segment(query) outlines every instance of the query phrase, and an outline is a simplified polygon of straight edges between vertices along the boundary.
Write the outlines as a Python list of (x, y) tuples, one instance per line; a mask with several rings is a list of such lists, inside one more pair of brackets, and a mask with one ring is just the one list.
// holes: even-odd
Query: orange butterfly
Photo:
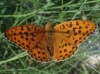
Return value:
[(39, 62), (50, 62), (51, 60), (56, 61), (62, 61), (66, 59), (71, 57), (75, 52), (77, 49), (79, 44), (83, 42), (87, 37), (95, 31), (97, 27), (95, 23), (89, 21), (81, 20), (75, 20), (73, 21), (65, 22), (57, 25), (54, 27), (52, 27), (50, 23), (47, 23), (45, 27), (45, 28), (39, 26), (31, 25), (25, 25), (13, 27), (9, 29), (5, 32), (5, 37), (9, 40), (17, 44), (21, 47), (26, 50), (29, 55), (34, 59)]

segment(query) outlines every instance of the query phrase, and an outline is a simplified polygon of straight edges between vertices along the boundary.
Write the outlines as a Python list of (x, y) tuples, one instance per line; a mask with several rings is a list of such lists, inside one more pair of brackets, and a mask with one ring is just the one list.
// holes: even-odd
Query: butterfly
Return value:
[(4, 34), (7, 39), (21, 47), (26, 50), (29, 55), (34, 59), (39, 62), (50, 62), (52, 60), (57, 62), (65, 60), (69, 58), (75, 53), (78, 48), (79, 44), (83, 42), (86, 38), (96, 30), (97, 26), (95, 23), (89, 21), (83, 20), (76, 20), (72, 21), (64, 22), (53, 27), (52, 26), (49, 21), (46, 25), (45, 28), (40, 26), (32, 25), (26, 25), (16, 26), (9, 29), (4, 33), (6, 34)]

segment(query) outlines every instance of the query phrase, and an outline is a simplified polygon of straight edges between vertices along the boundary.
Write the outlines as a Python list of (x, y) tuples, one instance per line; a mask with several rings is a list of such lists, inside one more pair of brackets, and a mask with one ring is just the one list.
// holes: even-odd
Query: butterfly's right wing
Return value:
[(91, 34), (96, 30), (97, 26), (95, 23), (89, 21), (83, 20), (73, 20), (75, 21), (70, 21), (59, 24), (54, 27), (55, 32), (58, 32), (63, 34), (62, 37), (63, 35), (63, 39), (70, 43), (70, 44), (77, 45), (81, 43)]
[(59, 61), (64, 60), (71, 57), (71, 55), (73, 55), (77, 49), (78, 45), (84, 41), (87, 37), (95, 31), (97, 27), (95, 23), (89, 21), (81, 20), (75, 20), (73, 21), (66, 22), (56, 25), (54, 28), (54, 33), (55, 31), (54, 36), (54, 40), (53, 38), (54, 42), (54, 57), (53, 57), (55, 61)]
[(71, 44), (63, 39), (63, 35), (65, 34), (59, 33), (54, 33), (54, 39), (53, 37), (54, 43), (54, 51), (53, 60), (57, 62), (65, 60), (69, 58), (74, 54), (78, 47), (78, 46)]

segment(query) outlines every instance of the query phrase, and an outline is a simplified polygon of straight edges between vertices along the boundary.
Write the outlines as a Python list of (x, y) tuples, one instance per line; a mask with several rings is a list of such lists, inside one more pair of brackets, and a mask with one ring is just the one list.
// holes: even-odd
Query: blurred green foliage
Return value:
[[(51, 61), (53, 62), (45, 64), (43, 63), (39, 63), (31, 59), (27, 54), (27, 53), (17, 46), (7, 41), (3, 34), (8, 28), (19, 25), (28, 24), (36, 24), (42, 26), (44, 26), (47, 22), (51, 22), (53, 26), (54, 25), (65, 21), (73, 20), (77, 19), (88, 20), (92, 21), (98, 24), (98, 28), (99, 30), (100, 20), (100, 0), (53, 0), (55, 1), (51, 0), (0, 0), (0, 74), (100, 74), (100, 66), (96, 68), (92, 67), (88, 67), (85, 65), (84, 58), (86, 58), (89, 53), (93, 55), (94, 53), (94, 52), (90, 50), (97, 49), (97, 47), (91, 49), (91, 45), (93, 45), (95, 46), (98, 40), (98, 35), (94, 37), (90, 37), (92, 38), (90, 40), (94, 42), (90, 44), (87, 48), (84, 46), (88, 44), (83, 43), (84, 45), (80, 47), (78, 52), (72, 58), (62, 62), (56, 62), (58, 63)], [(100, 51), (96, 50), (95, 52), (100, 52)], [(85, 48), (86, 50), (83, 49)], [(83, 53), (84, 51), (84, 55)]]

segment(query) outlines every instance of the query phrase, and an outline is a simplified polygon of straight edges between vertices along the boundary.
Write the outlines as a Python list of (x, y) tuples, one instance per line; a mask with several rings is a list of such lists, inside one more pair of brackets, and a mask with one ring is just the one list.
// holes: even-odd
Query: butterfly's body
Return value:
[(54, 52), (54, 47), (53, 49), (54, 45), (53, 47), (54, 43), (53, 45), (54, 34), (53, 33), (54, 31), (51, 24), (49, 23), (51, 22), (48, 22), (45, 27), (45, 31), (46, 41), (47, 47), (46, 47), (48, 51), (50, 56), (53, 56)]
[(71, 21), (62, 23), (57, 25), (54, 27), (52, 27), (50, 23), (47, 23), (46, 27), (45, 25), (45, 28), (39, 26), (31, 25), (24, 25), (15, 27), (8, 29), (5, 33), (5, 37), (11, 41), (17, 44), (21, 47), (25, 49), (31, 57), (35, 59), (36, 61), (43, 62), (50, 62), (52, 58), (53, 61), (62, 61), (66, 59), (71, 57), (75, 52), (77, 49), (79, 44), (83, 42), (87, 37), (95, 31), (97, 27), (95, 23), (89, 21), (79, 20), (74, 20), (76, 21)]

